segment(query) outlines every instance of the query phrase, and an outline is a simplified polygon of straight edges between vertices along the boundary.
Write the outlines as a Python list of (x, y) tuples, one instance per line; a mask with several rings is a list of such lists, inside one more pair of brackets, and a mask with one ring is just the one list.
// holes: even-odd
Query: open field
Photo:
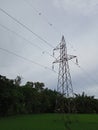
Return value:
[[(5, 118), (1, 118), (0, 121), (0, 130), (68, 130), (65, 127), (67, 123), (66, 122), (66, 116), (67, 115), (63, 116), (60, 114), (38, 114), (36, 115), (25, 115), (9, 117)], [(69, 116), (71, 120), (69, 125), (71, 128), (71, 130), (98, 130), (98, 115), (96, 114), (80, 114), (76, 115), (71, 115)]]

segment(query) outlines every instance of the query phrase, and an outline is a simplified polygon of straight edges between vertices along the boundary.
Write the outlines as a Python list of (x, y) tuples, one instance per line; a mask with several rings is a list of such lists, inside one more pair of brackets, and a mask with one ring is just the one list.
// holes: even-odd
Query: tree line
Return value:
[[(62, 100), (65, 102), (71, 102), (71, 109), (74, 109), (73, 108), (73, 104), (75, 104), (77, 114), (78, 113), (98, 113), (98, 99), (95, 99), (94, 96), (88, 96), (83, 92), (81, 95), (76, 93), (74, 98), (66, 98), (56, 91), (54, 90), (49, 89), (45, 87), (44, 83), (38, 82), (28, 82), (24, 85), (21, 85), (21, 77), (17, 76), (17, 78), (15, 79), (9, 79), (5, 77), (7, 76), (1, 76), (0, 74), (0, 116), (5, 116), (22, 114), (45, 113), (52, 113), (57, 112), (56, 109), (56, 100), (60, 101)], [(64, 109), (67, 114), (68, 110), (66, 106), (64, 106)], [(59, 112), (62, 112), (60, 109)], [(72, 110), (70, 111), (73, 112)], [(60, 107), (62, 107), (61, 105)]]

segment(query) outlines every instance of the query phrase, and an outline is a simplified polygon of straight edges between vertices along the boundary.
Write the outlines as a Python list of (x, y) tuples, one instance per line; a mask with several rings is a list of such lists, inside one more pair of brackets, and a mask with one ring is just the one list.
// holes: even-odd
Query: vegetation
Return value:
[[(84, 93), (81, 94), (83, 95), (77, 94), (76, 93), (76, 97), (67, 99), (58, 93), (54, 90), (51, 90), (47, 88), (44, 88), (44, 83), (36, 82), (27, 82), (25, 85), (21, 86), (21, 79), (18, 75), (16, 79), (12, 80), (13, 79), (8, 79), (4, 76), (0, 76), (0, 116), (5, 116), (14, 115), (25, 114), (42, 113), (54, 113), (55, 111), (56, 101), (57, 97), (60, 101), (62, 99), (66, 102), (71, 102), (71, 104), (75, 103), (76, 105), (77, 114), (78, 113), (98, 113), (98, 99), (96, 99), (92, 96), (88, 96)], [(66, 106), (65, 105), (65, 110), (66, 114), (68, 112)], [(70, 107), (73, 108), (73, 106)]]
[[(18, 116), (8, 117), (0, 119), (0, 129), (3, 130), (69, 130), (69, 129), (66, 128), (65, 123), (66, 125), (66, 120), (65, 121), (62, 119), (62, 115), (60, 114), (34, 114), (32, 115), (26, 115)], [(97, 130), (98, 128), (98, 115), (96, 114), (80, 114), (76, 115), (70, 115), (70, 118), (74, 121), (70, 123), (70, 130), (93, 130)], [(66, 116), (65, 114), (65, 120), (66, 118)]]

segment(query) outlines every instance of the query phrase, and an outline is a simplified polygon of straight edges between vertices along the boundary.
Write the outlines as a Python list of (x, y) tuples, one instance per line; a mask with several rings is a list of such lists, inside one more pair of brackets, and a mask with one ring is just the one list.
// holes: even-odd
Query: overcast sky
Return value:
[[(72, 78), (74, 92), (78, 93), (82, 93), (83, 91), (89, 95), (93, 95), (98, 98), (98, 0), (0, 0), (0, 8), (7, 12), (9, 14), (30, 29), (34, 34), (16, 22), (7, 15), (2, 11), (0, 9), (0, 48), (2, 48), (33, 61), (39, 63), (40, 65), (44, 65), (44, 67), (37, 65), (16, 56), (4, 51), (0, 49), (0, 74), (8, 77), (14, 79), (18, 75), (23, 77), (22, 82), (24, 83), (28, 81), (32, 81), (36, 82), (37, 81), (44, 82), (46, 86), (51, 89), (56, 89), (57, 83), (57, 74), (48, 69), (49, 68), (51, 69), (52, 63), (55, 59), (49, 55), (52, 54), (53, 47), (56, 47), (60, 43), (62, 35), (66, 36), (65, 37), (68, 49), (68, 53), (73, 55), (77, 55), (79, 62), (80, 68), (70, 61), (69, 63), (70, 67), (70, 71)], [(41, 39), (34, 35), (35, 33), (43, 39)], [(55, 65), (55, 70), (58, 71), (57, 66), (59, 65)], [(52, 47), (47, 44), (48, 42)]]

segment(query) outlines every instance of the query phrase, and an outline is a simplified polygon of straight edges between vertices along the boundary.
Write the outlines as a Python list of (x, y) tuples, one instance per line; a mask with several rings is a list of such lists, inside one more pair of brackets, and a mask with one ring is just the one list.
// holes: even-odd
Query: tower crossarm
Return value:
[(60, 57), (56, 58), (54, 62), (53, 61), (53, 65), (54, 63), (58, 63), (70, 60), (76, 58), (77, 58), (77, 56), (71, 55), (67, 55), (67, 57), (65, 56), (61, 58)]
[(67, 55), (68, 59), (67, 57), (67, 60), (71, 60), (72, 59), (77, 58), (77, 56), (71, 55)]

